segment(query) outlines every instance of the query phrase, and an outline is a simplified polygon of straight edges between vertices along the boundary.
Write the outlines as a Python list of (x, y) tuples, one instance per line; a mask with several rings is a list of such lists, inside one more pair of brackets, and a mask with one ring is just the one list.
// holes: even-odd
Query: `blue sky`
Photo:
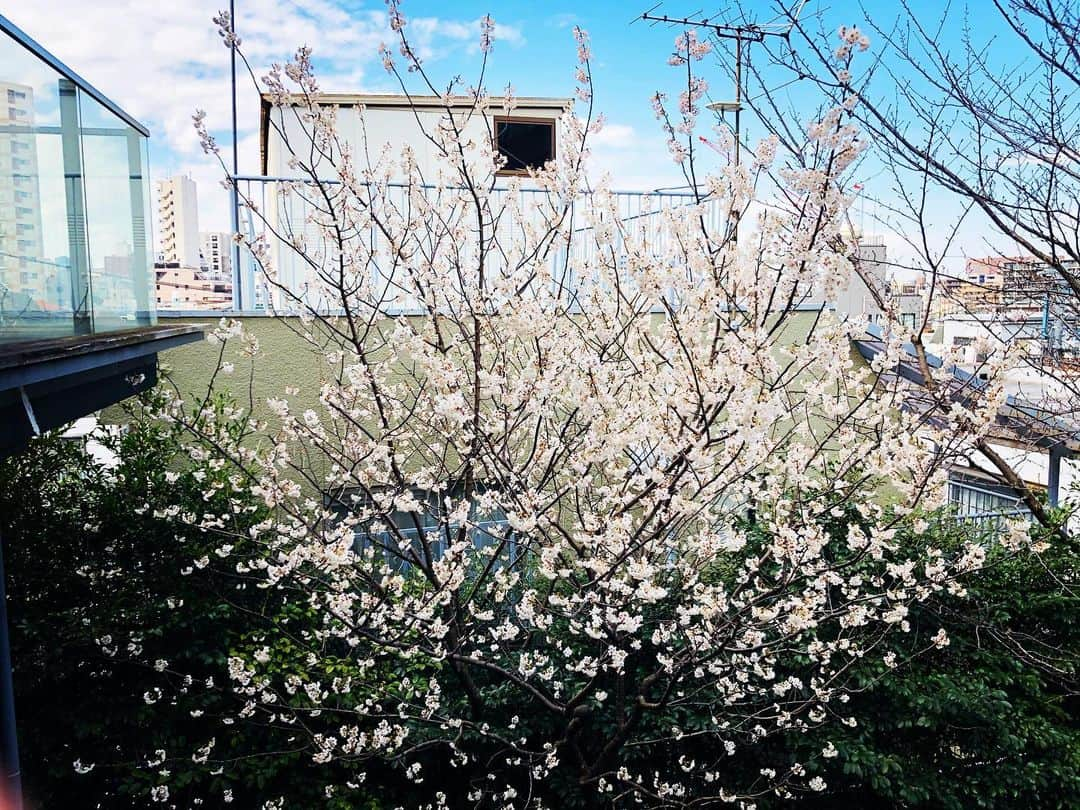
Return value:
[[(589, 31), (593, 48), (597, 106), (610, 123), (594, 149), (596, 171), (610, 171), (616, 188), (643, 189), (681, 184), (649, 106), (649, 96), (657, 89), (677, 90), (679, 75), (665, 64), (678, 30), (631, 21), (655, 1), (519, 2), (407, 0), (401, 5), (430, 72), (441, 81), (458, 74), (473, 80), (480, 62), (476, 44), (479, 18), (490, 9), (499, 26), (486, 84), (494, 92), (510, 81), (518, 95), (567, 96), (572, 94), (576, 52), (571, 32), (575, 24)], [(190, 174), (199, 185), (201, 229), (224, 229), (229, 221), (218, 169), (199, 150), (189, 119), (195, 108), (204, 108), (221, 144), (229, 143), (228, 51), (221, 45), (211, 20), (222, 0), (188, 0), (182, 4), (156, 0), (43, 0), (4, 10), (12, 20), (151, 129), (151, 172), (155, 179), (177, 173)], [(377, 92), (396, 90), (377, 58), (378, 43), (391, 40), (382, 0), (237, 0), (237, 28), (258, 70), (287, 58), (298, 44), (312, 45), (324, 90)], [(257, 97), (249, 82), (242, 85), (240, 118), (241, 172), (257, 172)], [(809, 0), (806, 14), (820, 14), (823, 28), (833, 31), (840, 24), (860, 24), (867, 12), (856, 5)], [(719, 63), (701, 63), (713, 99), (728, 99), (731, 85)], [(987, 0), (978, 0), (971, 18), (976, 38), (988, 40), (1001, 29), (992, 14), (982, 13)], [(776, 14), (776, 0), (743, 0), (743, 10), (751, 19), (768, 20)], [(942, 36), (948, 47), (959, 47), (965, 8), (958, 5)], [(784, 91), (808, 115), (815, 99), (810, 89), (797, 84)], [(875, 0), (869, 10), (880, 20), (891, 21), (899, 11), (898, 0)], [(929, 21), (939, 15), (940, 2), (911, 0), (912, 7)], [(674, 15), (701, 7), (667, 0), (657, 11)], [(978, 253), (981, 225), (973, 225), (967, 242)], [(745, 124), (751, 141), (763, 131), (752, 119)], [(952, 209), (950, 200), (938, 201), (943, 213)], [(998, 55), (1005, 62), (1015, 55), (1003, 50)]]

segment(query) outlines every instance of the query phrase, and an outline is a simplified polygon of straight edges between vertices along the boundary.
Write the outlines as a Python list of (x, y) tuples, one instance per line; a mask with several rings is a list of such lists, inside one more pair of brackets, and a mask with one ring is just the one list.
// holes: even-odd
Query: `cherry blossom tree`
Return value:
[[(706, 86), (694, 67), (708, 48), (681, 36), (671, 61), (688, 79), (677, 104), (657, 93), (653, 106), (694, 195), (686, 204), (621, 218), (608, 177), (593, 183), (587, 172), (590, 138), (604, 123), (593, 111), (589, 40), (578, 30), (577, 103), (561, 118), (558, 156), (523, 179), (498, 176), (503, 160), (492, 138), (470, 134), (516, 102), (455, 81), (438, 88), (410, 43), (406, 19), (393, 1), (389, 18), (398, 43), (381, 49), (385, 66), (407, 95), (416, 82), (444, 101), (445, 113), (426, 134), (438, 159), (437, 176), (425, 176), (409, 149), (347, 141), (321, 95), (307, 47), (263, 79), (276, 111), (303, 122), (303, 139), (280, 127), (297, 180), (281, 185), (276, 211), (302, 200), (304, 220), (288, 220), (244, 197), (259, 233), (240, 237), (323, 360), (317, 407), (297, 409), (293, 387), (266, 401), (250, 433), (234, 429), (244, 409), (224, 414), (174, 398), (161, 416), (188, 426), (194, 449), (231, 469), (230, 486), (259, 498), (270, 516), (243, 533), (229, 508), (186, 517), (222, 542), (210, 562), (315, 614), (315, 623), (281, 625), (284, 641), (238, 650), (229, 663), (233, 689), (247, 701), (241, 715), (292, 728), (317, 762), (346, 763), (356, 776), (326, 792), (366, 789), (390, 806), (560, 807), (575, 806), (694, 807), (825, 790), (815, 762), (781, 758), (760, 772), (742, 773), (726, 764), (775, 733), (859, 720), (844, 711), (852, 663), (881, 653), (886, 634), (906, 631), (908, 606), (942, 590), (962, 591), (954, 576), (981, 566), (988, 550), (976, 541), (945, 549), (922, 543), (922, 511), (942, 502), (945, 462), (980, 438), (1000, 400), (999, 388), (923, 413), (905, 411), (888, 375), (901, 353), (901, 332), (887, 324), (886, 350), (872, 366), (855, 361), (849, 340), (866, 325), (842, 321), (821, 305), (852, 273), (847, 171), (864, 147), (847, 108), (835, 108), (812, 126), (796, 152), (763, 142), (754, 161), (703, 166), (734, 147), (723, 134), (698, 126), (698, 107)], [(277, 276), (275, 244), (310, 271), (303, 293)], [(217, 18), (225, 42), (248, 64), (226, 14)], [(487, 17), (479, 28), (485, 67), (495, 26)], [(239, 323), (223, 321), (214, 340), (242, 339)], [(195, 119), (207, 152), (218, 154), (201, 113)], [(1025, 534), (1015, 530), (1003, 542), (1016, 548)], [(949, 644), (942, 631), (922, 647)]]
[[(1042, 433), (1067, 444), (1080, 409), (1080, 391), (1073, 348), (1080, 314), (1080, 211), (1077, 206), (1080, 61), (1080, 11), (1075, 3), (1052, 0), (991, 0), (980, 18), (969, 18), (968, 9), (945, 4), (933, 13), (902, 0), (894, 13), (864, 6), (857, 15), (874, 40), (874, 52), (853, 69), (850, 52), (868, 48), (871, 40), (856, 28), (846, 28), (849, 37), (837, 46), (829, 38), (820, 16), (782, 12), (791, 28), (787, 39), (760, 43), (761, 60), (751, 68), (748, 103), (763, 125), (785, 141), (797, 136), (799, 115), (775, 89), (798, 81), (800, 103), (816, 97), (828, 104), (849, 105), (852, 119), (871, 142), (878, 192), (867, 192), (877, 226), (897, 239), (904, 255), (893, 260), (895, 270), (927, 279), (925, 306), (910, 337), (920, 354), (933, 318), (953, 311), (978, 327), (978, 355), (998, 353), (1007, 345), (1013, 356), (1009, 361), (1026, 378), (1017, 395), (1040, 414)], [(1040, 489), (1026, 482), (1020, 465), (982, 441), (978, 447), (988, 466), (1020, 496), (1026, 509), (1045, 527), (1058, 527), (1063, 519), (1045, 504)], [(997, 289), (954, 267), (951, 258), (976, 250), (1001, 269), (1002, 283)], [(1019, 338), (1018, 323), (1035, 314), (1046, 323), (1036, 337)], [(986, 234), (982, 244), (962, 243), (963, 228)], [(743, 21), (753, 17), (748, 7), (738, 9)]]

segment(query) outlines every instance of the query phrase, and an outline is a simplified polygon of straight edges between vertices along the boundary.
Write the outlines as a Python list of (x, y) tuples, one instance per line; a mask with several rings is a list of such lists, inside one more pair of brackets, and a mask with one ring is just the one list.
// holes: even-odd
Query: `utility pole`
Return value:
[(790, 31), (798, 19), (808, 0), (799, 0), (796, 7), (788, 16), (790, 22), (748, 23), (735, 25), (713, 21), (707, 17), (674, 17), (652, 13), (655, 8), (642, 14), (639, 19), (652, 23), (678, 27), (695, 27), (709, 30), (717, 38), (735, 41), (734, 88), (734, 101), (725, 101), (709, 104), (707, 108), (722, 115), (727, 112), (733, 112), (735, 146), (734, 165), (739, 166), (741, 147), (741, 115), (743, 96), (743, 70), (744, 60), (748, 60), (750, 44), (759, 43), (770, 37), (788, 39)]
[[(237, 85), (236, 62), (236, 45), (230, 48), (231, 64), (232, 145), (232, 174), (230, 186), (230, 198), (232, 238), (231, 243), (231, 257), (233, 289), (233, 310), (242, 310), (246, 303), (243, 299), (242, 276), (240, 265), (240, 247), (235, 238), (239, 231), (239, 206), (237, 185), (238, 167)], [(235, 36), (236, 29), (235, 0), (230, 0), (230, 25)]]
[[(788, 38), (791, 29), (797, 21), (808, 0), (798, 0), (796, 7), (787, 15), (789, 22), (749, 23), (735, 25), (715, 21), (707, 17), (672, 17), (653, 13), (656, 7), (640, 15), (640, 19), (655, 24), (687, 28), (694, 27), (706, 29), (719, 39), (735, 40), (734, 87), (734, 100), (710, 103), (707, 107), (722, 118), (727, 111), (733, 113), (734, 121), (733, 131), (735, 146), (733, 164), (739, 167), (742, 145), (741, 114), (743, 103), (743, 60), (748, 60), (751, 44), (763, 42), (767, 37)], [(738, 237), (738, 218), (733, 226), (736, 242)]]

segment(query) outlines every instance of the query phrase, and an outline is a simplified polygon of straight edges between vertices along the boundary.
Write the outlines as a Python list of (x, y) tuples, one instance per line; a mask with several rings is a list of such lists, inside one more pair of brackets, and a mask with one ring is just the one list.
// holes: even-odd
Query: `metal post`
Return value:
[(742, 37), (737, 35), (736, 40), (735, 90), (735, 109), (734, 113), (735, 121), (734, 125), (735, 145), (735, 154), (734, 163), (737, 168), (740, 164), (741, 138), (740, 116), (741, 108), (741, 75), (742, 53)]
[[(740, 164), (741, 142), (741, 74), (743, 41), (740, 34), (736, 39), (735, 91), (734, 131), (735, 149), (734, 163), (737, 170)], [(733, 236), (736, 247), (739, 241), (739, 229), (741, 218), (741, 212), (735, 210), (734, 215)]]
[[(232, 179), (230, 191), (232, 239), (231, 246), (231, 255), (233, 286), (233, 310), (242, 310), (246, 303), (243, 299), (242, 278), (240, 267), (240, 249), (234, 238), (239, 231), (239, 207), (237, 187), (238, 163), (237, 89), (236, 60), (236, 44), (230, 49), (231, 62), (232, 145)], [(234, 35), (236, 31), (235, 0), (230, 0), (230, 25)]]
[(132, 262), (136, 323), (141, 325), (153, 323), (156, 281), (152, 253), (152, 244), (144, 194), (144, 184), (150, 168), (143, 161), (143, 139), (137, 131), (129, 128), (127, 134), (127, 144), (130, 184), (130, 195), (132, 215)]
[(62, 78), (58, 82), (58, 90), (61, 125), (61, 145), (64, 175), (68, 233), (68, 245), (72, 290), (73, 330), (76, 335), (93, 333), (93, 315), (91, 266), (88, 251), (83, 180), (82, 151), (79, 110), (78, 87), (72, 80)]
[(1060, 445), (1055, 445), (1050, 448), (1048, 463), (1049, 461), (1047, 488), (1048, 501), (1051, 507), (1057, 507), (1059, 502), (1060, 478), (1060, 473), (1061, 461), (1064, 455), (1064, 448)]
[(18, 753), (13, 682), (12, 674), (2, 542), (0, 542), (0, 727), (0, 765), (3, 769), (3, 798), (7, 799), (12, 810), (22, 810), (21, 772)]

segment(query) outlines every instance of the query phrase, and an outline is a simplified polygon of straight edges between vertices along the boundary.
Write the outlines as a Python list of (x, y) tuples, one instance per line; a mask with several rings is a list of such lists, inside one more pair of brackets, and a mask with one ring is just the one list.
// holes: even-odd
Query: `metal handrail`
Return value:
[[(236, 175), (233, 179), (237, 182), (295, 183), (312, 185), (318, 183), (324, 183), (330, 185), (339, 185), (341, 181), (333, 179), (313, 179), (309, 177), (292, 177), (261, 175)], [(707, 201), (711, 199), (705, 194), (695, 193), (691, 191), (671, 191), (660, 189), (652, 190), (609, 190), (605, 192), (617, 196), (656, 197), (671, 197)], [(398, 181), (392, 181), (385, 184), (389, 188), (418, 188), (436, 190), (440, 189), (449, 191), (458, 190), (469, 190), (464, 186), (441, 185), (426, 183), (410, 183)], [(524, 187), (519, 187), (516, 191), (525, 193), (550, 194), (549, 190)], [(584, 196), (590, 196), (599, 192), (594, 189), (582, 189), (580, 193)], [(505, 186), (495, 186), (490, 190), (498, 192), (507, 192), (512, 190)], [(359, 185), (374, 185), (370, 182), (364, 182)]]
[[(242, 195), (252, 200), (259, 216), (284, 217), (286, 229), (308, 229), (308, 206), (319, 204), (309, 199), (305, 190), (324, 183), (335, 188), (341, 186), (341, 179), (332, 179), (236, 174), (234, 186)], [(716, 229), (720, 227), (721, 208), (716, 198), (684, 191), (606, 191), (616, 207), (614, 214), (616, 220), (643, 230), (657, 246), (667, 235), (662, 220), (665, 212), (673, 209), (703, 206), (706, 216)], [(552, 256), (553, 276), (561, 278), (560, 289), (565, 283), (568, 296), (573, 299), (574, 280), (578, 265), (587, 259), (592, 249), (585, 234), (594, 229), (593, 224), (583, 220), (574, 223), (570, 232), (571, 242), (565, 251)], [(303, 282), (304, 267), (293, 267), (293, 257), (286, 242), (272, 237), (271, 245), (280, 282), (298, 295), (307, 296), (307, 289)], [(557, 193), (540, 188), (496, 186), (490, 189), (493, 206), (505, 205), (511, 197), (516, 197), (523, 209), (541, 209)], [(251, 303), (260, 294), (257, 288), (257, 269), (249, 255), (237, 268), (233, 300), (234, 308), (241, 302)], [(363, 182), (364, 187), (376, 187), (404, 199), (410, 190), (418, 190), (424, 194), (450, 192), (462, 189), (457, 186), (406, 182), (395, 180), (382, 184)], [(418, 307), (406, 293), (386, 303), (386, 313), (398, 315), (412, 313)], [(582, 189), (564, 202), (569, 205), (586, 204), (599, 192), (589, 189)], [(258, 234), (255, 219), (250, 209), (246, 217), (247, 235), (254, 239)], [(333, 302), (315, 300), (310, 304), (328, 312)], [(293, 186), (298, 194), (283, 193)], [(538, 201), (544, 202), (540, 207), (533, 204)]]

